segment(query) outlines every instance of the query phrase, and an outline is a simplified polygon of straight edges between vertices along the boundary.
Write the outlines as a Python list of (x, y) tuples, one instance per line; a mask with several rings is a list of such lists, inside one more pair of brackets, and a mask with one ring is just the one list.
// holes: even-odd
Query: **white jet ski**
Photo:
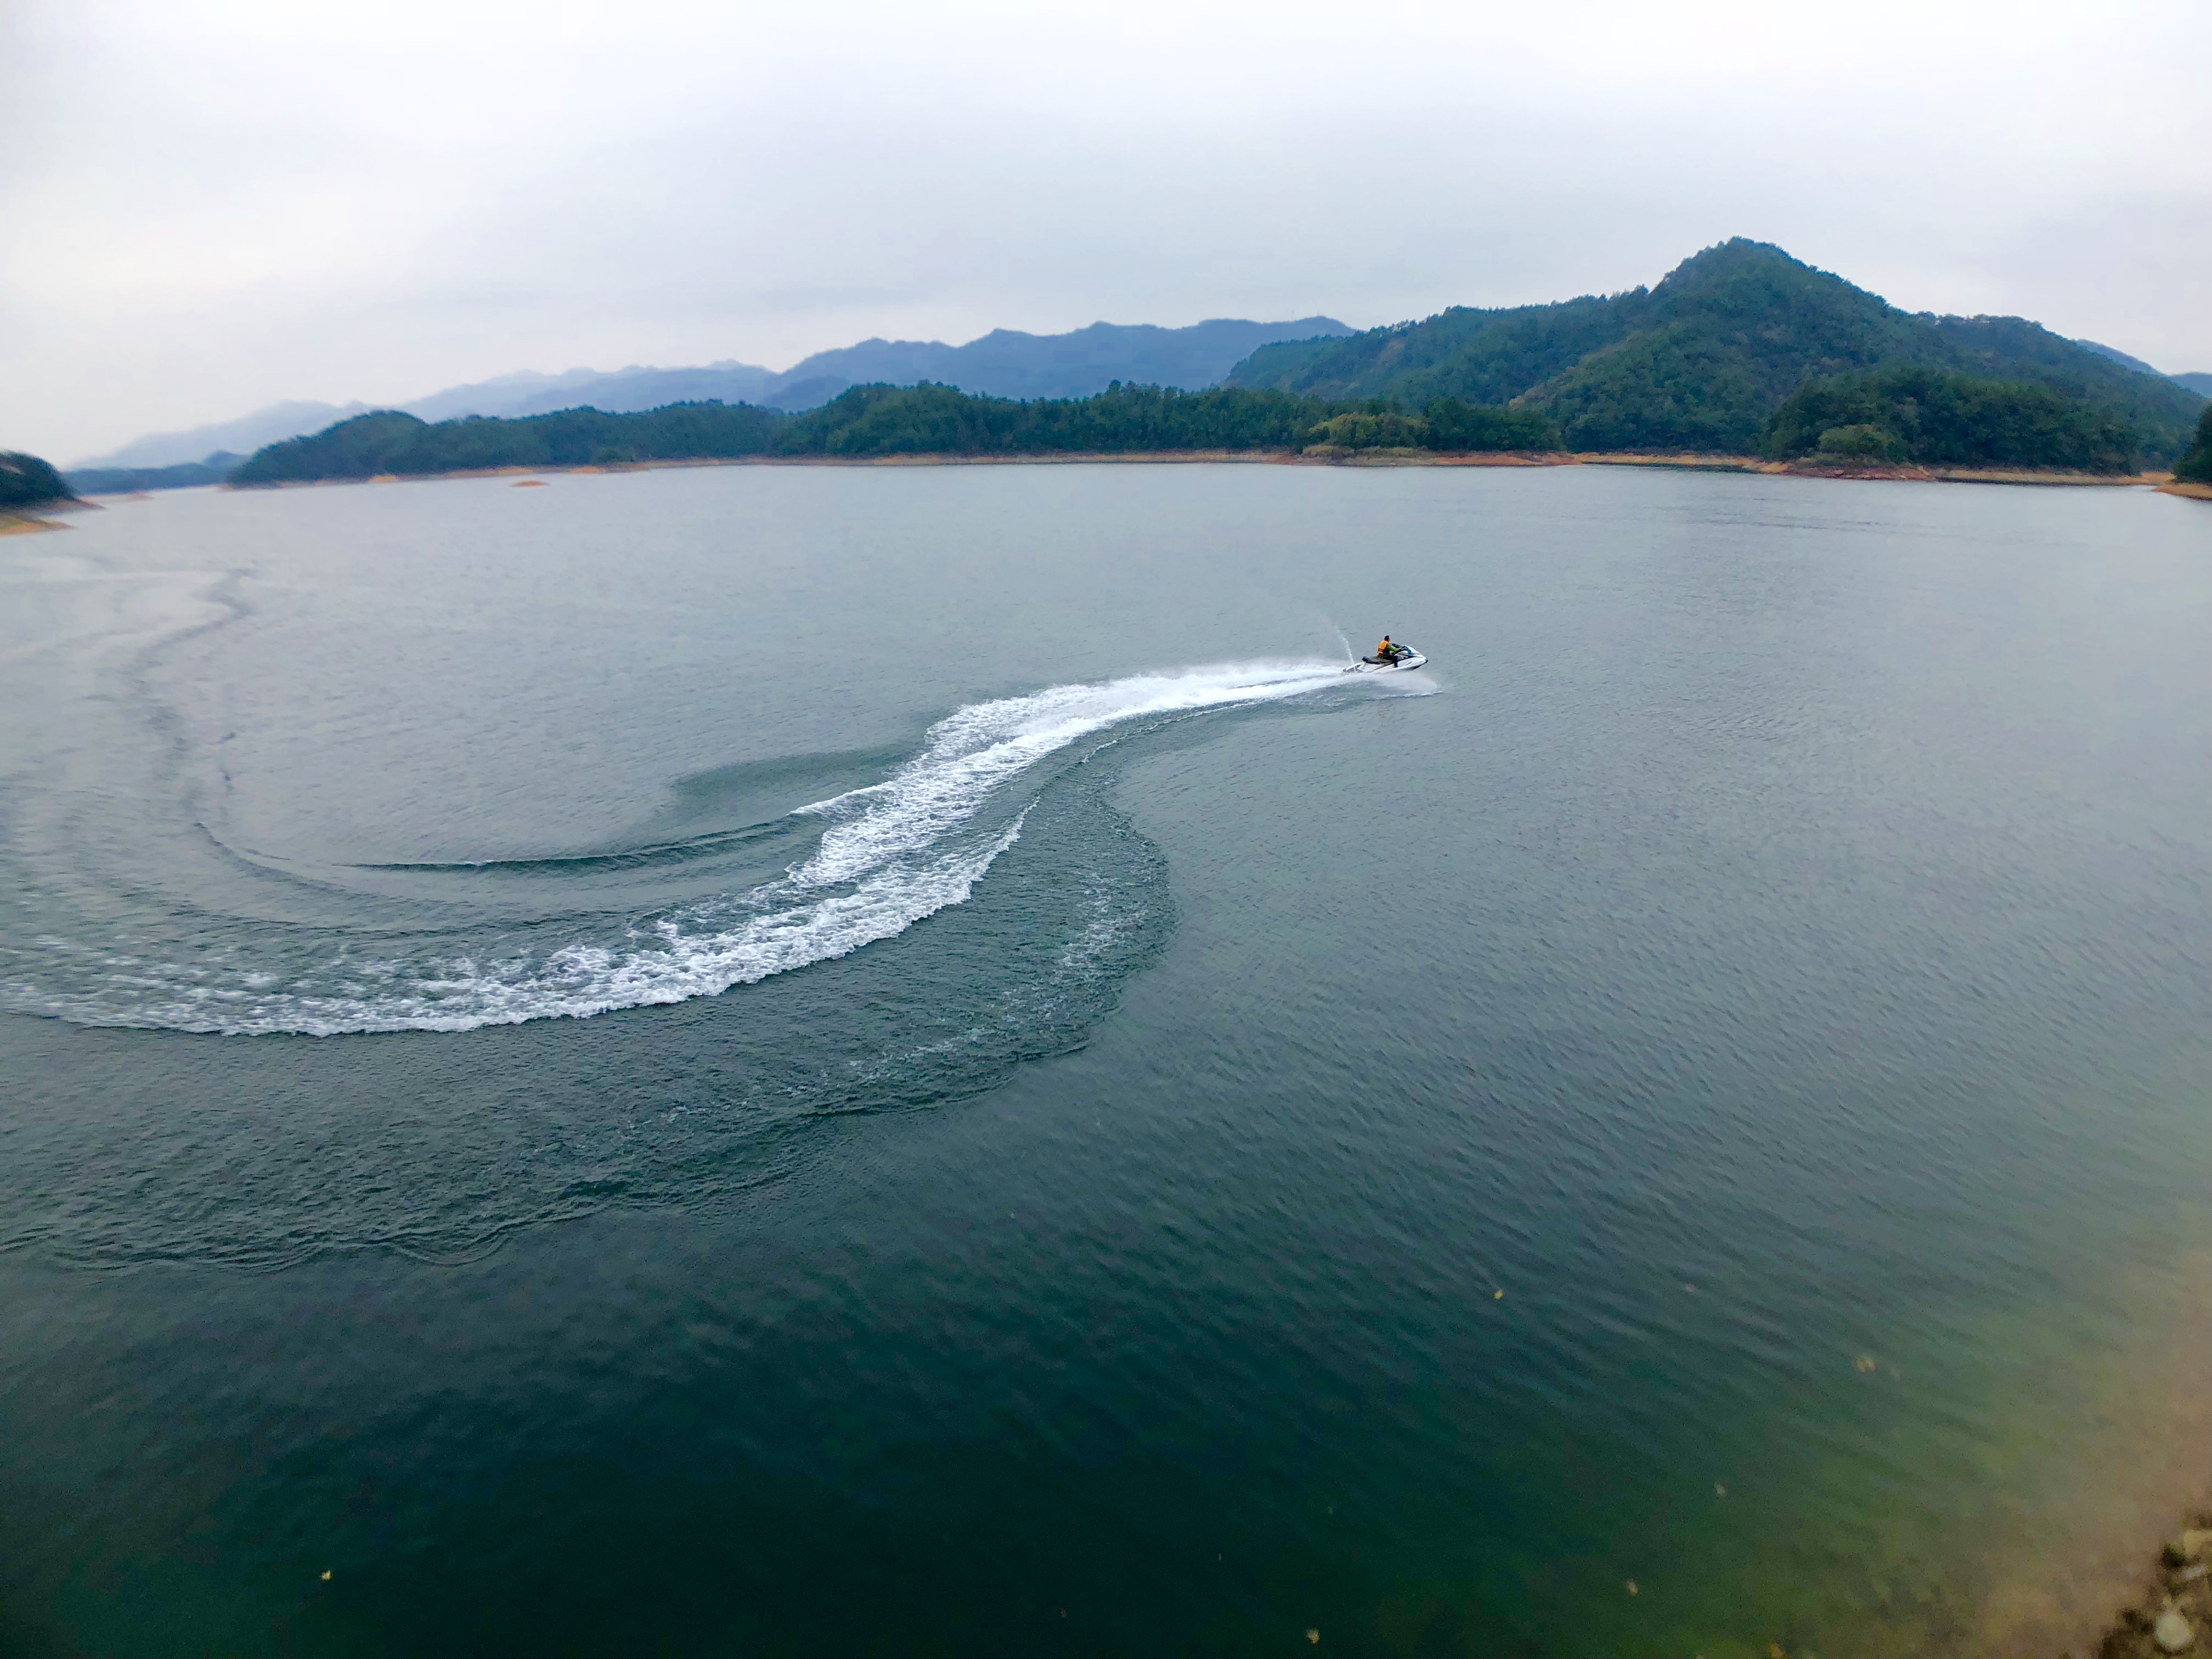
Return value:
[(1386, 662), (1372, 655), (1345, 668), (1344, 672), (1371, 674), (1407, 672), (1423, 667), (1428, 660), (1425, 655), (1413, 648), (1401, 647), (1394, 660)]

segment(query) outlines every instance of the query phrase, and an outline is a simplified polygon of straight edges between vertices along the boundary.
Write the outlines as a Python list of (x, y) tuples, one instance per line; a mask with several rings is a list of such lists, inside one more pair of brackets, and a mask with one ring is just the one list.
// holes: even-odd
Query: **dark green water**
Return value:
[[(44, 1654), (1270, 1654), (1516, 1655), (1978, 1652), (2000, 1604), (2113, 1520), (2114, 1459), (2194, 1389), (2212, 1146), (2212, 513), (2139, 490), (2023, 491), (1682, 475), (1140, 467), (705, 471), (155, 498), (1, 544), (0, 1651)], [(1336, 625), (1364, 647), (1385, 628), (1431, 654), (1422, 675), (1347, 681)], [(2141, 1514), (2185, 1499), (2201, 1471), (2158, 1468), (2125, 1486)]]

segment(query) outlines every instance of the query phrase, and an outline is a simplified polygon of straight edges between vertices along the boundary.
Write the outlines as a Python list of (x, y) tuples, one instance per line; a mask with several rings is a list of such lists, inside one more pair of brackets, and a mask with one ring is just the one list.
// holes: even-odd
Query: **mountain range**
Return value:
[(1575, 451), (1674, 450), (1754, 453), (1776, 410), (1799, 388), (1827, 377), (1896, 364), (2033, 384), (2087, 404), (2134, 429), (2145, 460), (2162, 465), (2184, 447), (2204, 401), (2203, 394), (2110, 348), (2069, 340), (2024, 319), (1905, 313), (1840, 277), (1801, 263), (1774, 246), (1738, 238), (1700, 252), (1650, 289), (1503, 309), (1453, 307), (1430, 318), (1340, 337), (1275, 343), (1259, 349), (1229, 375), (1229, 386), (1336, 398), (1380, 399), (1414, 410), (1439, 397), (1540, 411), (1559, 422), (1567, 447)]
[[(1356, 332), (1327, 316), (1269, 324), (1220, 319), (1180, 329), (1103, 324), (1053, 337), (999, 330), (963, 345), (875, 339), (812, 356), (781, 374), (731, 360), (695, 368), (514, 374), (419, 398), (399, 412), (433, 423), (471, 415), (522, 420), (583, 407), (617, 416), (709, 401), (788, 414), (818, 409), (855, 386), (946, 385), (983, 398), (1035, 400), (1090, 397), (1113, 383), (1289, 392), (1308, 400), (1417, 411), (1440, 398), (1539, 415), (1557, 423), (1560, 442), (1577, 451), (1688, 449), (1753, 453), (1786, 398), (1835, 377), (1907, 368), (2036, 386), (2103, 417), (2144, 464), (2162, 465), (2183, 448), (2212, 384), (2212, 374), (2165, 375), (2141, 360), (2094, 342), (2068, 339), (2023, 319), (1910, 313), (1769, 245), (1737, 238), (1692, 256), (1650, 289), (1506, 308), (1452, 307), (1425, 320)], [(356, 404), (282, 404), (232, 422), (147, 439), (69, 471), (71, 484), (86, 493), (217, 483), (248, 453), (366, 413)]]
[[(988, 396), (939, 383), (893, 384), (946, 371), (945, 349), (874, 343), (811, 361), (815, 377), (786, 386), (787, 395), (866, 374), (828, 402), (794, 414), (757, 400), (678, 401), (629, 412), (580, 406), (516, 416), (426, 421), (404, 411), (374, 411), (262, 449), (228, 476), (234, 486), (543, 467), (763, 458), (1274, 452), (1703, 452), (1819, 465), (2040, 468), (2116, 476), (2172, 461), (2191, 441), (2206, 400), (2122, 353), (2066, 339), (2022, 319), (1909, 313), (1771, 245), (1738, 239), (1698, 252), (1650, 289), (1507, 309), (1453, 308), (1417, 324), (1261, 344), (1218, 387), (1187, 392), (1123, 381), (1084, 398)], [(1037, 391), (1036, 354), (988, 362), (1025, 337), (993, 335), (965, 349), (969, 376)]]
[[(1326, 316), (1279, 322), (1213, 319), (1180, 328), (1101, 323), (1058, 336), (999, 329), (965, 344), (874, 339), (813, 355), (783, 373), (733, 361), (678, 368), (631, 367), (610, 373), (578, 368), (556, 375), (525, 371), (447, 390), (398, 407), (430, 422), (470, 415), (516, 417), (587, 405), (608, 413), (637, 412), (682, 402), (744, 403), (793, 412), (819, 406), (854, 384), (939, 382), (979, 394), (1020, 398), (1083, 397), (1102, 391), (1115, 380), (1197, 390), (1216, 384), (1251, 352), (1271, 343), (1350, 334), (1348, 326)], [(214, 453), (250, 453), (270, 443), (317, 431), (369, 410), (365, 403), (286, 402), (221, 423), (145, 437), (68, 469), (71, 475), (206, 463)]]

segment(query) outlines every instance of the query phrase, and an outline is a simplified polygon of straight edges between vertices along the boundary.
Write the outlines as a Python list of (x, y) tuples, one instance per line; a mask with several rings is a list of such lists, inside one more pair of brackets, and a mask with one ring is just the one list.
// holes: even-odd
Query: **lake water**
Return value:
[[(1484, 1656), (2051, 1653), (2105, 1616), (2212, 1465), (2202, 1351), (2212, 1133), (2212, 511), (2136, 489), (2004, 489), (1648, 472), (1084, 466), (694, 470), (153, 497), (0, 544), (0, 1647), (13, 1654), (1294, 1654)], [(1387, 630), (1431, 654), (1420, 674), (1346, 678), (1346, 650)]]

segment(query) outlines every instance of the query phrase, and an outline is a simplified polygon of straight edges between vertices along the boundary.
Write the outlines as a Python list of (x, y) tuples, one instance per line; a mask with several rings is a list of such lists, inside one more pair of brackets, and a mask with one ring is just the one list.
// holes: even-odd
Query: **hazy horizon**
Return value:
[(1000, 328), (1060, 334), (1103, 319), (1177, 327), (1210, 318), (1337, 317), (1353, 325), (1649, 285), (1695, 251), (1737, 234), (1772, 242), (1911, 311), (2020, 314), (2177, 372), (2212, 368), (2201, 257), (2212, 240), (2212, 109), (2194, 83), (2212, 46), (2212, 12), (2151, 0), (2088, 16), (2057, 7), (1869, 4), (1849, 27), (1736, 3), (1663, 14), (1606, 3), (1559, 21), (1506, 9), (1138, 6), (1040, 16), (1003, 5), (837, 5), (804, 15), (647, 2), (612, 27), (588, 7), (398, 3), (359, 17), (210, 0), (23, 0), (0, 20), (0, 131), (16, 161), (1, 187), (0, 322), (18, 349), (0, 387), (0, 444), (66, 459), (287, 401), (402, 403), (452, 386), (574, 365), (788, 364), (871, 337), (963, 343)]
[[(872, 343), (944, 345), (957, 349), (1006, 331), (993, 329), (964, 341), (914, 341), (875, 336), (811, 351), (781, 368), (727, 357), (704, 363), (627, 363), (605, 368), (589, 365), (571, 365), (557, 370), (522, 368), (473, 380), (451, 383), (374, 406), (356, 399), (280, 399), (250, 410), (235, 410), (166, 431), (135, 434), (121, 446), (128, 448), (141, 440), (190, 434), (269, 410), (319, 403), (335, 410), (390, 407), (404, 410), (467, 388), (523, 383), (551, 387), (572, 380), (582, 383), (624, 376), (698, 370), (761, 369), (774, 376), (785, 376), (818, 356)], [(1339, 321), (1314, 313), (1310, 318), (1247, 319), (1206, 318), (1189, 325), (1118, 325), (1103, 319), (1051, 337), (1032, 334), (1032, 337), (1060, 337), (1092, 327), (1157, 326), (1171, 332), (1210, 323), (1248, 321), (1271, 324), (1310, 320)], [(98, 456), (76, 456), (61, 463), (67, 467), (95, 466), (109, 462), (105, 452)], [(425, 418), (448, 418), (442, 414)]]

